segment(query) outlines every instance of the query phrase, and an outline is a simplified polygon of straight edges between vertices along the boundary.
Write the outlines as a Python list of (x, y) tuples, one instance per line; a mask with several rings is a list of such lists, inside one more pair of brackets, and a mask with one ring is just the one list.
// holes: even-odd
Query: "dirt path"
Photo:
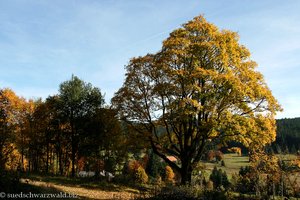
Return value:
[(106, 191), (98, 189), (89, 189), (81, 187), (73, 186), (67, 186), (48, 182), (31, 180), (32, 179), (21, 179), (21, 182), (40, 187), (48, 188), (52, 188), (66, 193), (72, 195), (76, 195), (81, 199), (86, 199), (84, 198), (91, 199), (134, 199), (134, 197), (138, 195), (137, 194), (129, 191), (120, 191), (122, 192), (114, 191)]

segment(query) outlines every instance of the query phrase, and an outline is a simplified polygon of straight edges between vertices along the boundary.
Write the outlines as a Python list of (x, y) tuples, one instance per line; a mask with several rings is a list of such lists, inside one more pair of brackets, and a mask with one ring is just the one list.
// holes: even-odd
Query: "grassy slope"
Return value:
[(206, 167), (205, 174), (206, 178), (208, 178), (211, 173), (211, 172), (215, 165), (218, 169), (220, 169), (225, 170), (229, 178), (229, 180), (234, 173), (238, 173), (241, 167), (247, 166), (250, 164), (248, 156), (239, 156), (236, 154), (224, 154), (224, 157), (225, 167), (221, 166), (220, 161), (219, 163), (215, 163), (207, 162), (204, 163)]

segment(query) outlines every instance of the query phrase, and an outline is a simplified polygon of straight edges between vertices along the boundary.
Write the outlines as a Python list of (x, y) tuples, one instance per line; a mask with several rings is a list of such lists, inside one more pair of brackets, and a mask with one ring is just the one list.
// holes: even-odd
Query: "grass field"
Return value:
[(205, 166), (205, 177), (208, 178), (211, 173), (211, 172), (215, 166), (219, 169), (221, 169), (226, 172), (230, 180), (232, 176), (232, 175), (236, 173), (238, 174), (241, 167), (242, 167), (250, 165), (248, 156), (238, 156), (237, 154), (231, 153), (233, 154), (224, 154), (224, 160), (225, 166), (221, 166), (221, 162), (216, 163), (208, 162), (203, 162), (203, 163)]
[[(215, 165), (218, 169), (220, 169), (225, 170), (230, 180), (232, 176), (232, 175), (236, 173), (238, 174), (241, 167), (249, 166), (250, 165), (249, 158), (248, 156), (238, 156), (237, 154), (231, 153), (229, 154), (224, 154), (224, 158), (225, 166), (221, 166), (221, 162), (216, 163), (208, 162), (204, 162), (202, 163), (206, 166), (205, 173), (206, 178), (208, 178), (211, 173), (211, 172)], [(288, 154), (282, 155), (284, 154), (277, 154), (279, 155), (275, 155), (280, 159), (278, 160), (287, 161), (291, 161), (296, 159), (298, 157), (297, 156), (292, 154)]]

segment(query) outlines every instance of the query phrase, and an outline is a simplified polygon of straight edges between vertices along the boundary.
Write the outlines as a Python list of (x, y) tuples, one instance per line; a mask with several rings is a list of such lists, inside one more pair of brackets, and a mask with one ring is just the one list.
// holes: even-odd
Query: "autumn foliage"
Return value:
[(21, 154), (25, 144), (23, 133), (23, 128), (26, 124), (25, 123), (27, 115), (30, 113), (32, 104), (28, 101), (23, 98), (18, 97), (12, 90), (8, 89), (0, 89), (0, 169), (16, 169), (18, 166), (25, 165), (25, 160)]
[(144, 184), (148, 182), (148, 176), (144, 168), (139, 161), (135, 160), (132, 160), (127, 163), (127, 172), (124, 173), (130, 176), (131, 180), (132, 180), (138, 183), (142, 183)]
[(146, 184), (148, 181), (148, 176), (145, 171), (145, 169), (141, 166), (139, 166), (135, 171), (134, 177), (136, 182), (139, 183)]
[(128, 173), (131, 174), (135, 173), (135, 170), (136, 172), (138, 168), (142, 166), (141, 165), (139, 161), (135, 160), (132, 160), (128, 162), (127, 169), (128, 169)]
[(114, 172), (117, 164), (123, 163), (125, 157), (128, 139), (122, 133), (120, 124), (116, 116), (116, 111), (109, 108), (104, 108), (104, 100), (99, 89), (73, 75), (70, 80), (63, 82), (60, 86), (59, 93), (44, 99), (28, 100), (17, 95), (10, 89), (0, 89), (0, 170), (11, 170), (20, 169), (21, 171), (38, 172), (75, 176), (76, 170), (93, 170), (99, 172), (105, 166), (110, 172)]
[(174, 183), (175, 181), (175, 174), (170, 166), (166, 166), (165, 169), (165, 181), (168, 183)]
[(228, 149), (228, 152), (232, 152), (238, 154), (236, 155), (241, 156), (242, 155), (241, 150), (241, 148), (239, 147), (232, 147)]
[[(246, 47), (240, 44), (237, 33), (227, 30), (220, 30), (214, 25), (206, 21), (203, 16), (198, 16), (172, 32), (168, 38), (164, 40), (161, 50), (155, 54), (148, 54), (144, 56), (131, 59), (126, 68), (126, 79), (112, 100), (113, 107), (118, 110), (120, 118), (135, 128), (139, 134), (148, 139), (154, 152), (182, 176), (182, 184), (191, 181), (191, 170), (204, 154), (206, 145), (218, 141), (234, 140), (241, 143), (246, 147), (259, 148), (274, 141), (276, 133), (274, 114), (281, 109), (264, 80), (263, 75), (256, 70), (257, 64), (251, 59), (250, 52)], [(168, 159), (169, 154), (176, 157), (184, 164), (180, 166)], [(164, 134), (160, 133), (163, 126)]]
[(213, 160), (217, 161), (220, 161), (224, 159), (224, 156), (222, 152), (218, 150), (209, 150), (206, 155), (207, 160), (210, 161), (215, 161)]

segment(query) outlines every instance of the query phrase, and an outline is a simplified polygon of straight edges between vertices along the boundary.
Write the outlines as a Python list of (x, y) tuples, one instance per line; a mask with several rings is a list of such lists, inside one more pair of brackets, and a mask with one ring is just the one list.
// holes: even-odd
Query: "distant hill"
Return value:
[(290, 151), (300, 150), (300, 118), (294, 118), (290, 119), (280, 119), (276, 120), (277, 126), (277, 136), (276, 140), (275, 145), (278, 145), (283, 149), (287, 147), (288, 147), (289, 151), (292, 152)]

